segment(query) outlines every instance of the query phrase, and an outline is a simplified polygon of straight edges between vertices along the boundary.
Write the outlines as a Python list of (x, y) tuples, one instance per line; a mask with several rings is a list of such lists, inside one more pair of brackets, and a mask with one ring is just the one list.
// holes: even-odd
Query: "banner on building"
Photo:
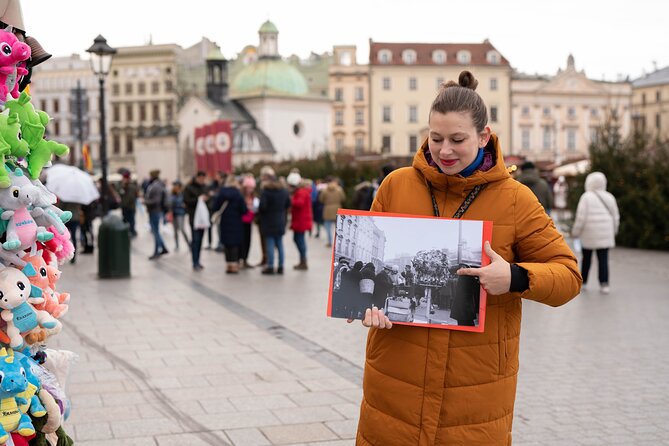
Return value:
[(231, 122), (224, 120), (218, 120), (200, 127), (195, 128), (194, 141), (195, 141), (194, 148), (197, 170), (205, 171), (208, 175), (213, 177), (216, 173), (221, 171), (228, 173), (232, 171), (232, 137)]

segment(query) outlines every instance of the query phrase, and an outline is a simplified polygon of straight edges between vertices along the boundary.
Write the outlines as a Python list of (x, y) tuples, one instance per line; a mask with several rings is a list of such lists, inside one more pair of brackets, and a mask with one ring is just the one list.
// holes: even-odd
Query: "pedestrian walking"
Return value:
[(321, 191), (325, 189), (326, 184), (319, 179), (312, 185), (311, 195), (312, 203), (312, 210), (313, 220), (315, 227), (315, 233), (314, 238), (320, 238), (321, 229), (324, 225), (323, 216), (323, 203), (319, 199), (319, 195)]
[(247, 211), (247, 207), (239, 188), (240, 186), (234, 175), (229, 175), (215, 197), (211, 208), (213, 213), (220, 212), (219, 235), (219, 239), (224, 247), (227, 266), (226, 273), (231, 274), (237, 274), (239, 271), (239, 263), (244, 230), (243, 226), (242, 217)]
[(253, 223), (258, 210), (259, 203), (259, 199), (256, 195), (256, 181), (252, 174), (249, 173), (243, 176), (242, 181), (242, 187), (241, 191), (248, 211), (243, 215), (242, 220), (244, 230), (243, 235), (243, 240), (241, 248), (240, 263), (241, 268), (247, 269), (254, 267), (248, 261), (248, 256), (250, 251), (252, 235)]
[(205, 230), (195, 228), (194, 223), (194, 217), (199, 197), (205, 200), (209, 199), (208, 189), (206, 183), (206, 173), (203, 171), (198, 171), (196, 174), (186, 186), (183, 193), (184, 199), (184, 203), (189, 220), (189, 224), (191, 229), (191, 248), (192, 266), (194, 271), (201, 271), (203, 267), (200, 262), (200, 257), (203, 239)]
[(73, 244), (74, 248), (74, 252), (70, 262), (72, 264), (76, 263), (77, 245), (77, 233), (80, 226), (81, 210), (82, 207), (81, 204), (72, 202), (58, 202), (57, 205), (63, 212), (69, 211), (72, 215), (71, 219), (64, 224), (68, 230), (70, 234), (70, 239)]
[(338, 209), (342, 207), (346, 197), (344, 191), (335, 178), (331, 178), (327, 183), (326, 188), (319, 193), (319, 201), (324, 205), (323, 210), (323, 218), (325, 229), (327, 236), (327, 242), (326, 247), (332, 247), (334, 226)]
[(170, 211), (172, 223), (174, 231), (175, 241), (175, 250), (179, 251), (179, 243), (180, 233), (185, 241), (187, 247), (190, 247), (190, 242), (185, 227), (185, 221), (186, 209), (184, 201), (182, 184), (179, 180), (172, 183), (172, 188), (170, 198)]
[[(284, 254), (283, 237), (285, 233), (287, 221), (287, 212), (291, 205), (291, 200), (288, 191), (276, 177), (270, 177), (264, 183), (259, 205), (260, 231), (265, 240), (266, 248), (267, 263), (261, 272), (268, 275), (284, 273)], [(274, 268), (274, 259), (275, 249), (278, 254), (278, 263), (276, 271)]]
[(581, 282), (576, 259), (532, 192), (512, 179), (506, 168), (498, 139), (487, 125), (487, 107), (475, 90), (478, 83), (470, 72), (464, 70), (457, 81), (442, 85), (429, 111), (428, 135), (414, 157), (412, 166), (394, 170), (380, 184), (371, 211), (493, 221), (492, 247), (487, 241), (483, 248), (492, 261), (486, 267), (458, 269), (458, 274), (477, 277), (488, 293), (484, 334), (415, 326), (395, 325), (377, 308), (366, 310), (362, 325), (374, 328), (368, 336), (361, 408), (356, 442), (359, 446), (382, 445), (471, 445), (506, 446), (510, 444), (517, 375), (521, 310), (521, 297), (553, 306), (562, 305), (578, 294)]
[(311, 185), (310, 181), (301, 178), (300, 173), (291, 173), (287, 178), (287, 182), (292, 192), (291, 205), (291, 229), (293, 232), (293, 239), (299, 253), (300, 259), (299, 263), (293, 266), (295, 270), (308, 270), (307, 255), (307, 247), (305, 234), (312, 229)]
[(552, 189), (546, 180), (541, 177), (538, 170), (533, 162), (527, 161), (521, 165), (521, 172), (517, 179), (521, 183), (528, 187), (534, 194), (544, 208), (547, 214), (550, 215), (553, 205), (553, 198)]
[(600, 285), (600, 291), (605, 294), (610, 293), (608, 259), (608, 249), (615, 247), (615, 237), (619, 228), (619, 211), (615, 197), (606, 190), (607, 180), (605, 175), (600, 172), (592, 172), (585, 179), (585, 191), (580, 197), (572, 230), (572, 236), (580, 238), (582, 249), (581, 271), (584, 287), (587, 282), (592, 259), (593, 250), (596, 252), (598, 264), (598, 277)]
[(375, 190), (373, 184), (369, 181), (362, 179), (355, 187), (352, 202), (353, 200), (353, 209), (362, 210), (368, 211), (371, 207), (373, 201)]
[[(261, 196), (267, 184), (272, 183), (276, 181), (275, 172), (272, 167), (268, 165), (263, 165), (260, 170), (260, 176), (259, 195)], [(257, 212), (255, 219), (255, 223), (258, 225), (260, 237), (262, 254), (262, 259), (258, 266), (260, 266), (264, 268), (267, 264), (267, 252), (266, 248), (267, 246), (264, 234), (263, 234), (261, 222), (261, 213)]]
[(135, 225), (136, 207), (137, 200), (139, 196), (139, 187), (136, 182), (131, 179), (131, 173), (125, 169), (122, 174), (122, 178), (118, 188), (118, 194), (120, 198), (120, 206), (121, 208), (123, 221), (129, 225), (130, 237), (136, 237), (137, 233)]
[(159, 177), (161, 170), (155, 169), (150, 172), (150, 178), (144, 198), (144, 203), (147, 209), (152, 234), (154, 238), (154, 253), (148, 258), (152, 261), (169, 252), (166, 247), (163, 239), (160, 233), (160, 224), (163, 219), (165, 210), (169, 208), (166, 189)]

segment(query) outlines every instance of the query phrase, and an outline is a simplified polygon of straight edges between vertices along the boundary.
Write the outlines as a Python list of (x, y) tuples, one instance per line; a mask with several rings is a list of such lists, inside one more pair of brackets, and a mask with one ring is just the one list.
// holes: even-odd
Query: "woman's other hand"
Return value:
[(491, 258), (491, 263), (485, 267), (477, 268), (460, 268), (457, 272), (458, 275), (474, 276), (478, 277), (481, 285), (487, 292), (493, 295), (503, 294), (509, 292), (511, 284), (511, 271), (510, 264), (498, 254), (492, 250), (490, 244), (487, 240), (484, 245), (485, 253)]
[[(365, 316), (363, 320), (361, 321), (363, 326), (370, 328), (371, 327), (383, 329), (383, 328), (388, 329), (392, 328), (392, 323), (382, 310), (378, 309), (375, 305), (371, 308), (366, 309)], [(348, 319), (347, 322), (349, 323), (353, 322), (353, 319)]]

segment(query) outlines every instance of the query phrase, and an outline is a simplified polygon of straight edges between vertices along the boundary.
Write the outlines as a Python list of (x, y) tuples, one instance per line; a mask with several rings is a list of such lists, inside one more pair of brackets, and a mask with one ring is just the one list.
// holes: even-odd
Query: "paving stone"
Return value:
[(312, 423), (308, 424), (303, 424), (287, 425), (261, 428), (261, 430), (273, 445), (284, 445), (298, 442), (310, 442), (331, 440), (338, 439), (337, 435), (321, 423)]
[(247, 428), (245, 429), (236, 429), (226, 430), (225, 432), (234, 446), (261, 446), (272, 445), (267, 438), (259, 429), (253, 428)]

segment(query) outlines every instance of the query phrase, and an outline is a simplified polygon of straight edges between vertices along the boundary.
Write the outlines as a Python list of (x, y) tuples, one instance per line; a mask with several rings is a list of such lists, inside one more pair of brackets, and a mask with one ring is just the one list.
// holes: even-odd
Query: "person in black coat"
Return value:
[(239, 272), (239, 263), (241, 246), (243, 242), (244, 232), (242, 217), (247, 211), (247, 207), (244, 199), (240, 191), (237, 179), (231, 174), (226, 180), (225, 185), (219, 189), (213, 200), (212, 209), (212, 215), (220, 214), (220, 226), (219, 239), (224, 246), (227, 265), (226, 273), (230, 273), (235, 274)]
[(361, 270), (363, 266), (363, 262), (357, 261), (352, 268), (342, 272), (341, 277), (340, 287), (335, 294), (336, 305), (334, 317), (345, 317), (349, 319), (361, 319), (364, 315), (367, 302), (362, 299), (360, 288)]
[(394, 284), (390, 276), (390, 272), (392, 271), (392, 266), (386, 265), (382, 271), (377, 274), (374, 280), (374, 291), (372, 301), (373, 305), (380, 309), (384, 309), (385, 307), (386, 299), (389, 293), (393, 290)]
[(191, 229), (191, 252), (193, 269), (198, 272), (204, 268), (200, 263), (200, 255), (205, 229), (195, 229), (194, 224), (194, 216), (199, 196), (206, 200), (209, 200), (208, 189), (206, 182), (206, 173), (203, 171), (199, 171), (186, 186), (183, 193), (184, 203), (188, 216)]
[(278, 252), (278, 266), (276, 270), (276, 274), (283, 274), (284, 268), (284, 256), (283, 237), (285, 233), (287, 220), (287, 211), (291, 205), (291, 200), (288, 190), (274, 177), (264, 185), (260, 200), (259, 206), (260, 228), (261, 233), (265, 239), (266, 246), (267, 262), (267, 266), (261, 270), (262, 274), (274, 274), (274, 256), (275, 248)]
[[(477, 277), (459, 275), (457, 278), (455, 295), (452, 301), (450, 318), (457, 320), (459, 326), (474, 326), (478, 315), (480, 298), (480, 285)], [(469, 265), (461, 264), (453, 270), (461, 268), (469, 268)]]

